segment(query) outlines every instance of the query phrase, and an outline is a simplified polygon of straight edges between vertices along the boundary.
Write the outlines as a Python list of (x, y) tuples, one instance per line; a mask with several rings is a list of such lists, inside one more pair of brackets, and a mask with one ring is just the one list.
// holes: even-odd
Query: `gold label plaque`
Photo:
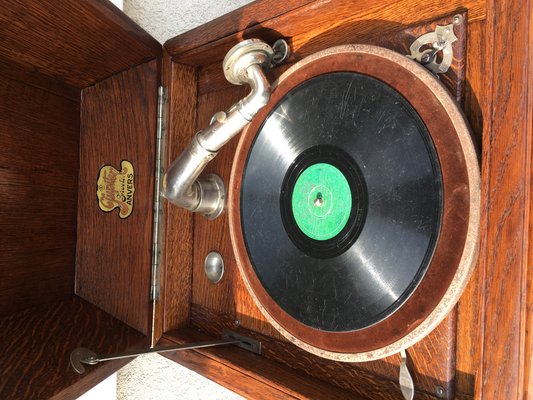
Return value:
[(128, 217), (133, 212), (135, 186), (134, 188), (134, 169), (132, 164), (125, 159), (121, 163), (121, 172), (109, 165), (104, 165), (100, 170), (97, 185), (97, 196), (100, 209), (105, 212), (109, 212), (118, 207), (119, 209), (119, 217), (123, 219)]

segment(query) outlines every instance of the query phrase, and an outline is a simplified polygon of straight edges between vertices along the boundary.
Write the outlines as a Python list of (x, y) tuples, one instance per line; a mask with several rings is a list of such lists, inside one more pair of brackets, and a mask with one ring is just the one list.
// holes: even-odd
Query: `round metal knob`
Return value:
[(224, 263), (221, 255), (217, 252), (212, 251), (208, 254), (205, 260), (205, 273), (208, 279), (214, 284), (218, 283), (222, 279), (224, 272)]

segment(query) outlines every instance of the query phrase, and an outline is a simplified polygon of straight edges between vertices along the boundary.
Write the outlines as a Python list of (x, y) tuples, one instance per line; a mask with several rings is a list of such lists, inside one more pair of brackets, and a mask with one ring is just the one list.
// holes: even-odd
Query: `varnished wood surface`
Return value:
[[(475, 393), (476, 377), (479, 377), (479, 362), (482, 344), (482, 319), (481, 315), (484, 302), (484, 277), (483, 262), (485, 255), (481, 249), (478, 264), (464, 293), (457, 306), (457, 323), (456, 368), (458, 372), (456, 376), (456, 396), (464, 394), (472, 395)], [(481, 145), (483, 133), (483, 113), (486, 109), (487, 98), (484, 93), (485, 87), (486, 65), (484, 61), (485, 49), (484, 35), (485, 31), (485, 21), (479, 21), (468, 25), (468, 45), (469, 53), (467, 57), (464, 109), (471, 126), (481, 156)], [(486, 218), (481, 218), (481, 243), (485, 241), (484, 234), (487, 222)], [(486, 182), (482, 180), (482, 191), (486, 193)], [(487, 211), (482, 202), (482, 215), (486, 215)], [(487, 149), (484, 150), (483, 159), (487, 156)]]
[(101, 355), (125, 350), (132, 347), (145, 348), (147, 344), (144, 336), (95, 307), (75, 296), (71, 296), (68, 300), (54, 302), (49, 305), (29, 309), (16, 315), (0, 318), (0, 399), (33, 400), (46, 400), (50, 398), (65, 399), (75, 399), (87, 390), (124, 365), (127, 361), (116, 361), (94, 366), (88, 366), (84, 375), (77, 374), (70, 365), (70, 352), (78, 347), (86, 347)]
[(514, 1), (489, 1), (485, 42), (487, 50), (487, 94), (490, 100), (485, 107), (483, 146), (483, 177), (486, 184), (484, 200), (487, 213), (486, 238), (483, 252), (486, 256), (484, 262), (485, 280), (484, 284), (483, 345), (479, 381), (479, 398), (524, 399), (525, 376), (526, 366), (532, 360), (525, 360), (526, 354), (531, 354), (531, 349), (526, 349), (524, 340), (528, 306), (527, 277), (532, 266), (527, 253), (529, 221), (529, 195), (531, 184), (529, 173), (531, 162), (531, 125), (533, 116), (528, 101), (532, 75), (530, 53), (523, 50), (531, 47), (530, 36), (532, 4), (530, 0)]
[[(78, 205), (78, 234), (76, 258), (76, 293), (144, 334), (148, 334), (151, 321), (150, 285), (151, 281), (151, 252), (153, 211), (155, 141), (158, 74), (155, 61), (151, 61), (105, 80), (83, 91), (81, 111), (79, 196)], [(119, 218), (118, 211), (104, 212), (99, 209), (96, 194), (96, 184), (100, 168), (104, 165), (110, 165), (119, 170), (121, 160), (128, 160), (133, 164), (135, 175), (134, 209), (131, 215), (125, 219)]]
[(75, 87), (82, 88), (95, 83), (118, 72), (156, 57), (160, 54), (161, 47), (157, 41), (151, 37), (110, 2), (99, 0), (73, 1), (62, 0), (24, 1), (1, 0), (0, 5), (0, 54), (14, 64), (27, 71), (37, 71), (41, 74), (52, 77)]
[[(232, 346), (223, 346), (184, 352), (166, 353), (165, 356), (199, 372), (213, 380), (222, 384), (246, 398), (261, 399), (279, 398), (284, 399), (294, 398), (299, 399), (373, 399), (396, 400), (402, 397), (398, 385), (362, 371), (353, 371), (351, 378), (353, 382), (353, 391), (340, 388), (335, 381), (328, 377), (318, 377), (307, 374), (309, 370), (294, 369), (282, 364), (273, 362), (266, 358)], [(181, 329), (177, 331), (171, 331), (164, 335), (162, 344), (170, 342), (179, 343), (213, 339), (212, 337), (192, 330)], [(246, 330), (240, 330), (244, 334), (261, 340), (264, 351), (269, 353), (276, 344), (273, 340)], [(437, 398), (422, 392), (417, 392), (414, 398), (428, 400)], [(290, 352), (290, 346), (280, 351), (289, 350), (287, 357), (295, 356)], [(298, 365), (300, 359), (292, 359), (293, 365)], [(308, 353), (296, 355), (307, 357)], [(216, 320), (209, 326), (216, 326)], [(274, 350), (279, 353), (280, 349)]]
[[(252, 388), (245, 388), (230, 381), (223, 381), (223, 384), (247, 398), (260, 399), (270, 399), (269, 393), (260, 387), (265, 384), (272, 385), (285, 392), (285, 398), (312, 399), (376, 399), (391, 400), (401, 398), (401, 393), (397, 384), (370, 373), (360, 370), (351, 369), (350, 381), (343, 389), (342, 380), (346, 377), (324, 375), (321, 363), (323, 359), (315, 357), (292, 346), (242, 328), (234, 327), (233, 331), (238, 331), (242, 334), (260, 341), (262, 348), (262, 356), (230, 346), (207, 349), (200, 349), (195, 351), (220, 363), (221, 373), (207, 376), (216, 381), (220, 380), (224, 369), (228, 367), (245, 373), (256, 380), (256, 387), (251, 394), (241, 392)], [(197, 333), (193, 330), (171, 331), (164, 335), (164, 339), (176, 342), (204, 340), (214, 337), (219, 337), (219, 334), (206, 336), (202, 333)], [(270, 361), (269, 354), (277, 347), (286, 352), (286, 361), (282, 363)], [(437, 397), (427, 393), (416, 391), (415, 399), (436, 399)], [(178, 362), (182, 363), (181, 355), (187, 353), (177, 352), (170, 357)], [(216, 318), (210, 326), (215, 326), (221, 321)], [(302, 364), (312, 366), (304, 371), (301, 367)]]
[[(527, 268), (526, 289), (527, 294), (526, 299), (525, 310), (526, 316), (524, 345), (525, 349), (523, 356), (525, 366), (524, 373), (523, 391), (526, 398), (533, 398), (533, 268)], [(528, 172), (530, 183), (528, 193), (529, 212), (528, 219), (529, 217), (528, 248), (528, 263), (525, 265), (529, 265), (533, 259), (533, 223), (532, 219), (533, 213), (533, 196), (531, 183), (533, 179), (533, 169), (530, 163)], [(528, 70), (529, 72), (528, 80), (529, 84), (527, 110), (533, 110), (533, 63), (530, 62)], [(529, 44), (533, 43), (533, 24), (529, 23)], [(529, 133), (533, 132), (533, 118), (529, 117), (528, 125)]]
[[(164, 279), (162, 289), (163, 293), (162, 297), (164, 313), (163, 332), (170, 330), (188, 326), (190, 318), (190, 305), (192, 285), (192, 265), (193, 243), (192, 237), (193, 225), (193, 216), (189, 211), (173, 206), (164, 200), (164, 228), (166, 232), (163, 246), (164, 262)], [(163, 75), (168, 92), (167, 144), (165, 165), (168, 166), (183, 150), (189, 144), (191, 136), (188, 134), (195, 132), (197, 97), (197, 72), (195, 68), (171, 62), (170, 57), (164, 57), (166, 71)]]
[[(399, 394), (397, 384), (399, 370), (399, 355), (392, 356), (378, 361), (363, 363), (352, 363), (336, 362), (316, 356), (305, 351), (286, 341), (273, 338), (242, 327), (241, 321), (236, 319), (234, 315), (222, 314), (193, 304), (192, 311), (192, 326), (214, 337), (219, 337), (224, 329), (240, 332), (246, 336), (252, 337), (262, 342), (263, 349), (262, 354), (267, 358), (298, 370), (303, 371), (314, 378), (332, 383), (344, 389), (360, 395), (376, 394), (376, 386), (382, 386), (384, 392)], [(434, 369), (440, 364), (430, 361), (435, 354), (447, 353), (453, 359), (454, 346), (443, 342), (442, 337), (447, 337), (450, 341), (454, 341), (455, 322), (452, 317), (442, 323), (427, 339), (419, 343), (408, 350), (409, 366), (417, 392), (421, 395), (433, 396), (437, 385), (447, 390), (444, 398), (454, 399), (453, 389), (454, 371), (449, 369), (449, 363), (441, 363), (442, 371)], [(433, 375), (423, 375), (426, 371), (431, 371)], [(451, 335), (445, 330), (452, 330)]]
[[(288, 38), (296, 61), (326, 47), (331, 43), (342, 44), (359, 43), (361, 39), (378, 33), (382, 35), (425, 21), (437, 18), (467, 8), (470, 21), (483, 19), (486, 13), (484, 0), (456, 0), (443, 3), (435, 0), (427, 1), (421, 6), (419, 2), (414, 0), (375, 0), (364, 2), (334, 2), (318, 0), (306, 6), (301, 6), (289, 11), (258, 23), (245, 15), (241, 17), (243, 10), (237, 10), (224, 16), (228, 21), (249, 18), (246, 29), (220, 35), (217, 40), (210, 40), (202, 35), (197, 35), (195, 44), (181, 48), (177, 45), (182, 41), (180, 36), (168, 41), (165, 46), (170, 55), (177, 61), (193, 65), (203, 66), (216, 62), (221, 62), (228, 50), (240, 40), (257, 37), (272, 43), (280, 37)], [(188, 43), (192, 41), (189, 35), (184, 34), (183, 42)]]
[(76, 229), (77, 187), (79, 155), (79, 100), (72, 100), (18, 81), (0, 77), (0, 307), (0, 317), (33, 306), (63, 298), (73, 293)]

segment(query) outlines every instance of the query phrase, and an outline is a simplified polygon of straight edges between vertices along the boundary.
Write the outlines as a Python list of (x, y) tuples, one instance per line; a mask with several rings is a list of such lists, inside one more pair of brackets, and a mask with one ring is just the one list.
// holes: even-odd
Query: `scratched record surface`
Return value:
[[(416, 339), (407, 337), (441, 304), (451, 286), (464, 286), (472, 264), (470, 248), (465, 272), (460, 267), (468, 239), (469, 220), (476, 215), (471, 209), (473, 178), (468, 176), (468, 163), (464, 148), (473, 145), (467, 138), (468, 131), (460, 114), (458, 123), (445, 111), (417, 107), (410, 98), (417, 94), (408, 88), (421, 84), (427, 91), (418, 93), (430, 99), (426, 81), (410, 78), (410, 86), (398, 82), (401, 72), (419, 71), (414, 63), (397, 63), (396, 53), (364, 45), (365, 52), (344, 49), (342, 55), (326, 53), (298, 64), (281, 77), (268, 107), (245, 133), (239, 146), (239, 156), (232, 173), (230, 219), (235, 252), (247, 286), (262, 311), (283, 334), (302, 347), (329, 358), (355, 360), (378, 358)], [(437, 85), (433, 77), (423, 71), (421, 77)], [(440, 120), (440, 126), (429, 122), (429, 116)], [(461, 192), (450, 197), (450, 189)], [(375, 60), (384, 54), (390, 58)], [(459, 139), (463, 134), (466, 145)]]
[(415, 110), (399, 93), (376, 79), (355, 72), (334, 72), (309, 79), (286, 94), (266, 118), (249, 153), (241, 187), (241, 219), (246, 245), (255, 273), (274, 301), (294, 318), (313, 328), (330, 331), (349, 331), (367, 327), (390, 315), (404, 302), (423, 276), (434, 249), (442, 215), (442, 179), (436, 153), (429, 133)]

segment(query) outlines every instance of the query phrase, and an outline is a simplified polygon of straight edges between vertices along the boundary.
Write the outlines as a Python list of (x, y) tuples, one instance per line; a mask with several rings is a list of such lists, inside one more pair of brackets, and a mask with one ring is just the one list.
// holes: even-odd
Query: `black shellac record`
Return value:
[(260, 127), (246, 161), (241, 190), (241, 220), (246, 247), (255, 272), (272, 299), (293, 318), (313, 328), (338, 332), (362, 329), (386, 318), (401, 306), (415, 289), (425, 273), (435, 248), (442, 216), (442, 179), (436, 153), (428, 131), (413, 107), (395, 90), (378, 80), (353, 72), (335, 72), (312, 78), (289, 92), (273, 109)]

